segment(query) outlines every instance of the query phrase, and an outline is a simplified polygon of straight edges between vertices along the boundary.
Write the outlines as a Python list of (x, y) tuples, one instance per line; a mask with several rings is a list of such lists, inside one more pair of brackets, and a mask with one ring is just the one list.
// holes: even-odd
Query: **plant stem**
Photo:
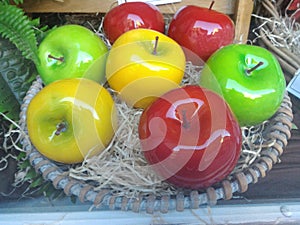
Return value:
[(48, 57), (49, 58), (57, 60), (61, 62), (65, 61), (64, 60), (64, 57), (55, 57), (49, 54)]
[(215, 2), (216, 1), (212, 1), (209, 7), (209, 10), (211, 10)]
[(261, 60), (258, 64), (251, 68), (246, 70), (247, 75), (249, 75), (255, 70), (264, 64)]
[(159, 37), (160, 36), (156, 36), (155, 39), (155, 43), (152, 54), (155, 55), (157, 55), (157, 49)]

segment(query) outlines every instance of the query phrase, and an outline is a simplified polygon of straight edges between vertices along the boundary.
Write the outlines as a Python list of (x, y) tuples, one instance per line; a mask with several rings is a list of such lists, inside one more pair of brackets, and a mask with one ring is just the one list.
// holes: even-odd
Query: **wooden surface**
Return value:
[[(113, 7), (117, 5), (117, 0), (62, 0), (58, 1), (52, 0), (24, 0), (23, 8), (28, 12), (39, 12), (45, 13), (49, 12), (70, 13), (105, 13)], [(181, 7), (185, 5), (198, 5), (204, 7), (209, 7), (211, 3), (211, 0), (183, 0), (179, 3), (170, 4), (158, 6), (162, 13), (168, 13), (172, 14), (178, 10)], [(214, 3), (213, 9), (222, 12), (226, 14), (235, 14), (235, 7), (237, 0), (219, 0)]]
[[(86, 1), (78, 0), (62, 0), (58, 1), (52, 0), (25, 0), (22, 6), (26, 12), (31, 13), (49, 13), (53, 12), (58, 13), (105, 13), (118, 4), (116, 0), (84, 0)], [(253, 0), (219, 0), (214, 3), (213, 9), (224, 13), (233, 17), (236, 27), (236, 41), (244, 43), (247, 41), (251, 16), (253, 8)], [(204, 7), (209, 7), (212, 0), (183, 0), (179, 3), (158, 6), (163, 14), (173, 14), (180, 8), (185, 5), (196, 5)]]
[(236, 6), (234, 15), (235, 25), (236, 25), (235, 30), (235, 39), (243, 43), (246, 43), (248, 39), (248, 36), (251, 19), (251, 15), (253, 11), (253, 5), (254, 7), (253, 0), (239, 0), (236, 2)]

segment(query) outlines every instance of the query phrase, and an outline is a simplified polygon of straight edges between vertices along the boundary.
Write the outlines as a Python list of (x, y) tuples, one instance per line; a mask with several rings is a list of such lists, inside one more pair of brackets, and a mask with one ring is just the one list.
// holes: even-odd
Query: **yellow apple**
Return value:
[(114, 130), (117, 124), (117, 116), (114, 102), (110, 94), (106, 89), (96, 82), (85, 78), (72, 78), (52, 82), (45, 87), (33, 97), (28, 107), (27, 114), (27, 124), (29, 137), (32, 143), (40, 153), (52, 160), (59, 162), (68, 164), (82, 162), (87, 155), (92, 156), (101, 152), (110, 142), (114, 134)]
[(107, 57), (106, 72), (106, 78), (111, 88), (118, 92), (121, 98), (130, 105), (139, 108), (145, 108), (158, 97), (170, 90), (178, 87), (181, 82), (184, 75), (186, 61), (184, 53), (180, 45), (170, 38), (160, 32), (149, 29), (140, 28), (128, 31), (121, 35), (114, 43)]

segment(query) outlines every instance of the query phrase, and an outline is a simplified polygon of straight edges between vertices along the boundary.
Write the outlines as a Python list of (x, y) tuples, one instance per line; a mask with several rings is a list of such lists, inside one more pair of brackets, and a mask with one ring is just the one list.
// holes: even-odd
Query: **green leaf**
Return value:
[(34, 188), (40, 186), (44, 183), (44, 180), (42, 176), (39, 176), (38, 178), (31, 183), (29, 187), (32, 188)]
[(14, 3), (18, 5), (19, 4), (23, 4), (23, 0), (13, 0)]
[[(14, 4), (18, 5), (19, 4), (23, 4), (23, 0), (14, 0), (12, 1)], [(0, 3), (5, 4), (10, 4), (11, 2), (10, 0), (0, 0)]]
[[(22, 160), (26, 158), (26, 153), (24, 152), (20, 152), (18, 156), (17, 157), (17, 161), (22, 161), (20, 160), (24, 161)], [(29, 161), (28, 162), (29, 164)]]
[(35, 170), (33, 167), (29, 167), (31, 168), (27, 171), (26, 177), (25, 175), (25, 180), (33, 180), (39, 176), (39, 175)]
[(11, 91), (8, 84), (7, 83), (3, 78), (4, 77), (0, 76), (0, 112), (5, 114), (7, 116), (13, 120), (17, 120), (19, 116), (20, 106), (20, 105), (13, 94), (11, 94)]
[(0, 112), (3, 113), (11, 119), (15, 121), (19, 119), (20, 107), (25, 96), (33, 81), (36, 77), (37, 73), (36, 68), (33, 62), (24, 58), (19, 50), (8, 40), (0, 37)]
[(12, 5), (0, 4), (0, 33), (3, 37), (8, 39), (15, 44), (17, 48), (21, 51), (24, 57), (31, 60), (38, 66), (39, 62), (37, 51), (38, 47), (37, 46), (37, 42), (33, 26), (37, 21), (32, 22), (28, 17), (24, 15), (24, 11), (16, 6)]
[(20, 163), (19, 168), (20, 169), (26, 169), (26, 168), (31, 166), (29, 160), (25, 160), (24, 162)]

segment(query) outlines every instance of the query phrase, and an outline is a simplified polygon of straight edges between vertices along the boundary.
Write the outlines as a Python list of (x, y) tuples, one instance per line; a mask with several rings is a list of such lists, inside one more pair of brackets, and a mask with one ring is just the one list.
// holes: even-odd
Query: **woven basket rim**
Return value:
[(78, 197), (81, 202), (90, 202), (100, 209), (113, 210), (131, 210), (135, 212), (144, 211), (151, 213), (158, 211), (165, 213), (171, 210), (182, 211), (186, 209), (196, 209), (205, 204), (214, 205), (221, 199), (227, 200), (231, 199), (236, 192), (242, 193), (247, 191), (249, 184), (258, 182), (259, 178), (265, 177), (267, 172), (271, 170), (273, 165), (277, 163), (285, 148), (291, 135), (293, 115), (292, 110), (292, 104), (287, 92), (286, 92), (280, 108), (270, 120), (270, 127), (268, 127), (268, 137), (272, 138), (277, 141), (270, 147), (264, 147), (259, 158), (248, 168), (241, 172), (235, 173), (232, 180), (223, 179), (220, 187), (208, 187), (205, 192), (194, 190), (187, 194), (180, 192), (175, 195), (156, 196), (152, 193), (146, 197), (135, 198), (135, 199), (124, 196), (115, 196), (110, 189), (102, 189), (96, 192), (93, 186), (68, 176), (62, 168), (39, 153), (29, 140), (26, 124), (26, 114), (28, 106), (31, 100), (43, 87), (41, 78), (37, 77), (28, 91), (21, 106), (20, 121), (19, 120), (20, 128), (24, 133), (21, 137), (21, 141), (23, 148), (28, 154), (28, 158), (31, 164), (38, 172), (42, 174), (43, 178), (52, 182), (53, 186), (58, 189), (62, 189), (66, 195), (74, 195)]

